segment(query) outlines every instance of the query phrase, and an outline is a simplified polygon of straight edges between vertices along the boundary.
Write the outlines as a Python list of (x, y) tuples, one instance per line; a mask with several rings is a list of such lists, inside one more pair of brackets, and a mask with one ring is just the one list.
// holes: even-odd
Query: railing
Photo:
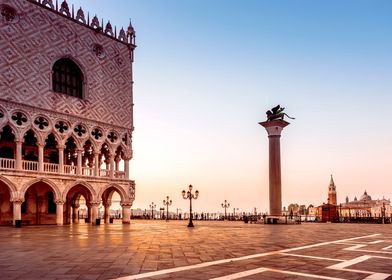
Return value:
[(36, 171), (38, 170), (38, 162), (34, 161), (30, 161), (22, 160), (22, 168), (23, 170)]
[(0, 158), (0, 168), (5, 169), (15, 169), (15, 161), (14, 159)]
[(74, 174), (78, 173), (76, 171), (76, 166), (70, 165), (64, 165), (64, 173), (67, 174)]
[(58, 173), (59, 171), (59, 164), (48, 163), (44, 163), (43, 168), (44, 166), (44, 172), (53, 173)]
[(115, 171), (115, 178), (124, 179), (125, 177), (125, 172), (123, 171)]
[[(17, 168), (15, 159), (0, 158), (0, 169), (14, 170)], [(43, 165), (43, 172), (50, 173), (60, 173), (60, 166), (59, 164), (44, 162)], [(38, 171), (38, 162), (34, 161), (22, 160), (22, 170), (33, 171)], [(64, 165), (63, 175), (64, 174), (77, 175), (77, 166), (73, 165)], [(94, 172), (94, 168), (86, 167), (82, 167), (82, 176), (86, 176), (93, 177), (95, 176)], [(110, 169), (100, 169), (98, 176), (101, 177), (110, 177)], [(114, 178), (119, 179), (125, 179), (125, 171), (114, 171)]]
[(94, 174), (94, 169), (89, 167), (83, 167), (82, 170), (82, 175), (87, 176), (93, 176)]

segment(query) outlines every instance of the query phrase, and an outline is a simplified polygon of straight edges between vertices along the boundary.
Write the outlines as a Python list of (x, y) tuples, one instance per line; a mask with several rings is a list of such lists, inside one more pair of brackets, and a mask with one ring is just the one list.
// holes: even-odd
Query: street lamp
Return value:
[(156, 205), (153, 201), (149, 206), (151, 210), (152, 219), (154, 219), (154, 210), (156, 207)]
[(230, 206), (230, 203), (227, 202), (227, 200), (224, 200), (224, 203), (220, 204), (223, 206), (221, 207), (225, 209), (225, 219), (227, 219), (227, 208), (231, 207)]
[(169, 206), (172, 204), (172, 200), (169, 200), (169, 195), (168, 197), (167, 195), (166, 200), (163, 200), (163, 204), (166, 205), (167, 209), (166, 221), (168, 221), (169, 210)]
[(190, 203), (190, 211), (188, 227), (194, 227), (192, 220), (193, 220), (192, 209), (192, 199), (197, 199), (199, 194), (199, 191), (197, 190), (196, 189), (195, 194), (192, 194), (192, 185), (189, 185), (189, 190), (187, 192), (184, 190), (182, 191), (182, 195), (184, 199), (189, 199)]

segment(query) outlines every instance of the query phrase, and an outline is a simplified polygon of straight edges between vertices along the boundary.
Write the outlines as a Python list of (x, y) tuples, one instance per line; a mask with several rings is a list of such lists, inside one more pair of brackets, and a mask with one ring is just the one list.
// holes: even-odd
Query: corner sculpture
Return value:
[(291, 119), (296, 119), (292, 117), (291, 117), (284, 112), (283, 112), (285, 108), (280, 106), (281, 105), (278, 105), (272, 108), (272, 109), (267, 111), (266, 113), (267, 117), (267, 121), (271, 121), (279, 119), (283, 120), (284, 118), (284, 116), (286, 116)]

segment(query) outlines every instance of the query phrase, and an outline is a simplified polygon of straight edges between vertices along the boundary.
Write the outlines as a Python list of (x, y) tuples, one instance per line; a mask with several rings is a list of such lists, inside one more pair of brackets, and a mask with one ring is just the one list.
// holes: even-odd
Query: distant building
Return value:
[(338, 219), (339, 214), (337, 210), (337, 196), (336, 187), (333, 178), (331, 174), (330, 183), (328, 187), (328, 203), (318, 206), (317, 209), (316, 214), (318, 222), (319, 221), (325, 222), (329, 222), (334, 221)]
[(332, 205), (337, 205), (337, 196), (336, 187), (333, 178), (333, 177), (331, 174), (330, 183), (328, 189), (328, 203)]
[(339, 210), (341, 211), (341, 216), (346, 217), (382, 217), (384, 212), (384, 217), (390, 217), (392, 212), (390, 199), (379, 199), (373, 200), (370, 195), (368, 195), (366, 189), (363, 194), (358, 201), (356, 196), (353, 201), (349, 201), (348, 195), (346, 198), (345, 203), (341, 203), (339, 206)]

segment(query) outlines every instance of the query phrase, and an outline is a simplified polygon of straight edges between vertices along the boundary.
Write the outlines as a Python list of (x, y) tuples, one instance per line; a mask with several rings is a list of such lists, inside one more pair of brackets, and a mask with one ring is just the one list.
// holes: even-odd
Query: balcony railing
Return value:
[(64, 173), (67, 174), (75, 174), (73, 175), (77, 174), (76, 166), (70, 165), (64, 165)]
[(38, 162), (34, 161), (30, 161), (22, 160), (22, 169), (24, 170), (33, 171), (37, 171), (38, 169)]
[(48, 163), (44, 163), (44, 172), (53, 173), (58, 173), (59, 171), (59, 164)]
[[(73, 165), (63, 165), (63, 172), (60, 172), (60, 165), (55, 163), (50, 163), (44, 162), (42, 167), (43, 172), (47, 173), (56, 174), (62, 173), (63, 174), (74, 175), (78, 175), (78, 170), (77, 166)], [(0, 169), (15, 170), (17, 169), (16, 159), (0, 158)], [(35, 172), (39, 170), (38, 165), (40, 164), (36, 161), (21, 160), (21, 170), (26, 171), (35, 171)], [(82, 173), (81, 176), (95, 177), (94, 168), (88, 167), (82, 167), (81, 170)], [(98, 172), (98, 177), (110, 177), (110, 170), (106, 169), (99, 169)], [(119, 179), (125, 179), (126, 177), (124, 171), (114, 171), (114, 178)]]
[(82, 170), (82, 175), (85, 176), (94, 176), (94, 169), (89, 167), (83, 167)]
[(15, 163), (16, 161), (14, 159), (0, 158), (0, 167), (4, 169), (15, 169)]

